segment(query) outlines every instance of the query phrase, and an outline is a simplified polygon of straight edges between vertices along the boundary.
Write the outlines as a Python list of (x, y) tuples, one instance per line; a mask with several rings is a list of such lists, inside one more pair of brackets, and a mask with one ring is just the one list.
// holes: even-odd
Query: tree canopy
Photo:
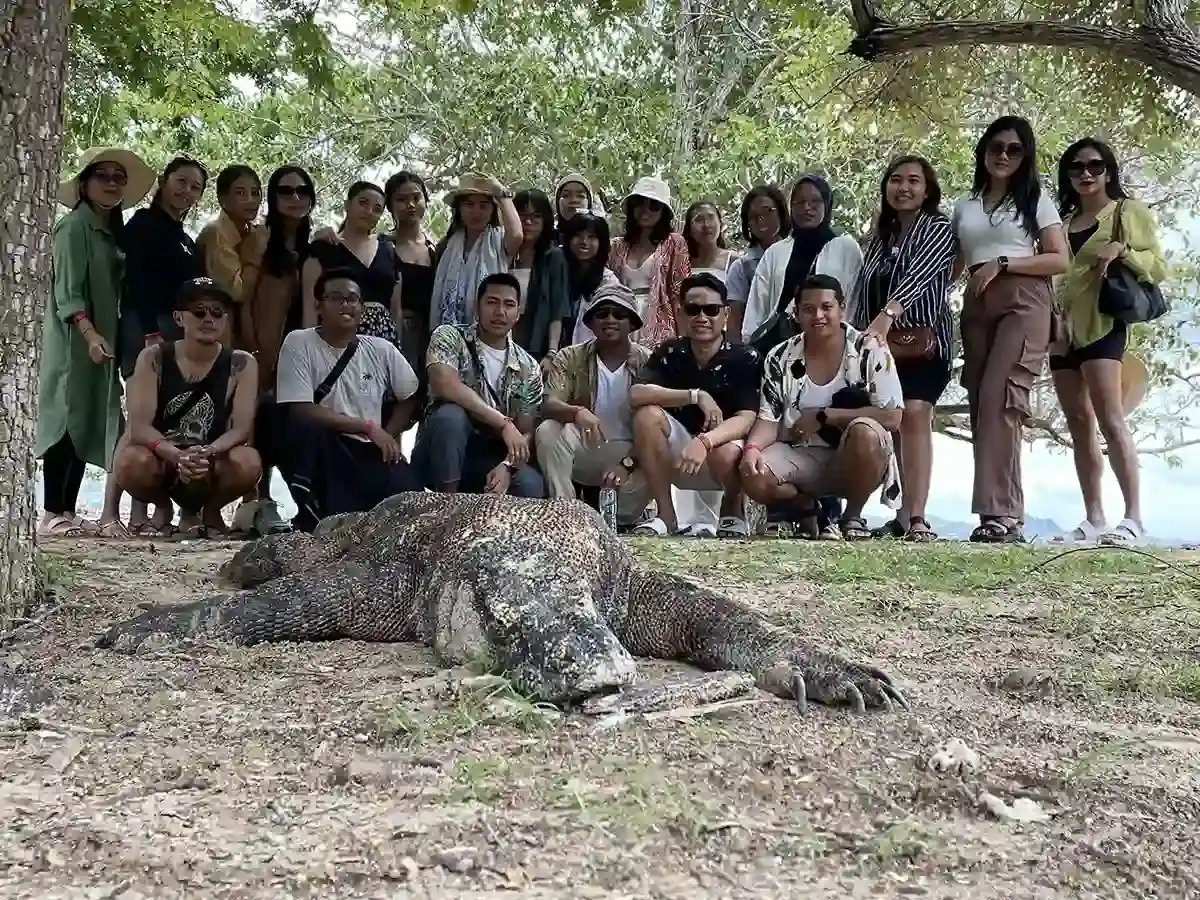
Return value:
[[(236, 160), (267, 172), (288, 161), (308, 167), (319, 184), (319, 217), (336, 218), (345, 185), (364, 174), (382, 176), (403, 166), (423, 173), (436, 191), (466, 169), (487, 171), (514, 185), (548, 188), (566, 171), (584, 170), (613, 209), (638, 175), (662, 173), (683, 203), (708, 196), (723, 208), (731, 237), (738, 232), (737, 205), (746, 188), (763, 181), (785, 183), (804, 170), (823, 171), (835, 188), (838, 227), (862, 235), (879, 200), (879, 179), (889, 157), (918, 151), (935, 163), (948, 204), (969, 187), (976, 136), (995, 115), (1014, 111), (1030, 118), (1039, 137), (1039, 165), (1050, 186), (1058, 154), (1075, 138), (1089, 133), (1110, 141), (1125, 162), (1132, 190), (1151, 201), (1165, 227), (1187, 219), (1196, 205), (1197, 101), (1168, 70), (1136, 55), (1113, 55), (1105, 43), (1006, 39), (982, 44), (943, 30), (902, 41), (876, 4), (732, 0), (612, 0), (594, 4), (525, 0), (363, 0), (334, 5), (278, 0), (239, 10), (216, 0), (133, 0), (137, 14), (113, 0), (82, 0), (76, 5), (68, 102), (68, 160), (87, 144), (129, 143), (155, 165), (184, 150), (216, 168)], [(1138, 342), (1166, 411), (1145, 404), (1134, 418), (1144, 445), (1167, 450), (1185, 440), (1197, 356), (1186, 336), (1198, 310), (1188, 291), (1195, 279), (1189, 247), (1177, 253), (1176, 315), (1144, 331)], [(1108, 0), (1054, 0), (1043, 14), (1051, 24), (1138, 29), (1135, 6)], [(948, 0), (931, 24), (925, 3), (888, 3), (887, 16), (928, 29), (976, 19), (976, 7), (964, 0)], [(1053, 440), (1061, 425), (1049, 393), (1039, 405), (1043, 437)], [(988, 15), (1019, 17), (1020, 5), (1003, 2)], [(961, 433), (962, 419), (949, 414), (941, 424), (950, 434)], [(434, 228), (444, 223), (444, 210), (434, 203)]]

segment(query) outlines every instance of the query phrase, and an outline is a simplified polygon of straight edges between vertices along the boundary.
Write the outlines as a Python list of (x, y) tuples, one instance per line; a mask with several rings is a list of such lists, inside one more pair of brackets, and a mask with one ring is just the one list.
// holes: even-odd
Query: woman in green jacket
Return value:
[(38, 432), (34, 455), (43, 460), (44, 514), (37, 532), (48, 537), (76, 537), (93, 532), (102, 537), (126, 537), (114, 510), (106, 510), (97, 526), (84, 522), (75, 508), (87, 463), (109, 470), (120, 430), (121, 390), (114, 356), (124, 262), (116, 241), (123, 222), (122, 209), (140, 202), (155, 181), (154, 172), (133, 152), (116, 148), (93, 148), (82, 155), (77, 176), (60, 184), (58, 201), (72, 210), (55, 225), (53, 240), (54, 268), (52, 294), (45, 313), (40, 367)]
[[(1072, 440), (1076, 468), (1084, 499), (1085, 520), (1065, 537), (1068, 543), (1138, 544), (1143, 540), (1137, 452), (1126, 421), (1122, 393), (1122, 369), (1130, 325), (1099, 312), (1099, 294), (1108, 265), (1118, 259), (1143, 279), (1159, 284), (1167, 275), (1167, 264), (1159, 244), (1155, 219), (1147, 204), (1128, 198), (1121, 184), (1118, 162), (1111, 148), (1101, 140), (1086, 138), (1071, 145), (1061, 157), (1058, 168), (1059, 205), (1071, 252), (1071, 265), (1057, 286), (1063, 333), (1048, 359), (1055, 386)], [(1104, 436), (1110, 462), (1125, 500), (1124, 519), (1109, 531), (1102, 506), (1101, 483), (1104, 465), (1098, 435)], [(1114, 240), (1118, 209), (1120, 214), (1120, 242)]]

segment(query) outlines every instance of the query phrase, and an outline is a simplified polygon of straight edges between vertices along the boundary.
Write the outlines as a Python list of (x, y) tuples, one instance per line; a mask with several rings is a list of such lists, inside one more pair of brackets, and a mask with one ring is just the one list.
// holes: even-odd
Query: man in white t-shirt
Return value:
[(801, 525), (806, 537), (817, 537), (817, 499), (826, 495), (846, 499), (846, 509), (839, 525), (842, 538), (851, 539), (871, 538), (861, 513), (871, 493), (881, 487), (881, 502), (894, 509), (899, 505), (899, 481), (891, 434), (899, 428), (903, 412), (903, 394), (893, 358), (886, 344), (868, 333), (859, 332), (844, 322), (845, 302), (839, 280), (825, 274), (809, 276), (791, 307), (798, 334), (769, 351), (764, 361), (760, 410), (744, 445), (741, 463), (744, 490), (753, 499), (769, 507), (786, 503), (809, 511)]
[(631, 289), (619, 283), (602, 283), (581, 312), (581, 322), (596, 336), (588, 342), (564, 347), (554, 355), (541, 414), (544, 418), (535, 435), (538, 458), (547, 482), (550, 498), (576, 498), (576, 483), (588, 488), (611, 487), (618, 490), (618, 522), (622, 527), (634, 524), (646, 505), (629, 473), (633, 471), (633, 414), (630, 402), (630, 387), (650, 357), (649, 349), (630, 341), (630, 334), (643, 326), (641, 308)]
[(468, 325), (441, 325), (432, 332), (426, 358), (431, 404), (419, 428), (413, 454), (414, 465), (426, 486), (438, 492), (486, 492), (534, 498), (545, 496), (545, 481), (530, 461), (535, 418), (543, 401), (543, 383), (539, 363), (512, 339), (511, 333), (520, 316), (520, 284), (514, 276), (506, 272), (486, 276), (476, 291), (475, 323)]
[(423, 490), (422, 484), (402, 456), (398, 438), (409, 425), (418, 379), (401, 352), (387, 340), (357, 333), (363, 317), (362, 290), (351, 271), (333, 268), (322, 273), (314, 287), (319, 323), (316, 327), (294, 331), (286, 336), (279, 355), (276, 390), (279, 468), (299, 509), (293, 527), (310, 532), (320, 518), (341, 513), (365, 511), (397, 492)]

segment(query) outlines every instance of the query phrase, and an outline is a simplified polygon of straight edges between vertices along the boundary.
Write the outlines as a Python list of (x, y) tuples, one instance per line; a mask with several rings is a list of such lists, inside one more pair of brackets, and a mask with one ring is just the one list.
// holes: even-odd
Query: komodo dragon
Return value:
[(295, 533), (265, 537), (244, 546), (220, 571), (223, 578), (245, 590), (198, 601), (153, 609), (111, 628), (95, 642), (100, 647), (131, 653), (150, 637), (228, 640), (238, 644), (347, 638), (368, 641), (418, 641), (432, 647), (443, 665), (482, 663), (509, 677), (518, 690), (549, 703), (567, 704), (629, 688), (636, 676), (635, 656), (682, 661), (704, 670), (749, 673), (760, 688), (798, 703), (802, 712), (808, 700), (854, 708), (908, 706), (885, 673), (812, 646), (748, 606), (676, 576), (643, 568), (594, 510), (576, 500), (527, 500), (495, 495), (408, 493), (391, 497), (370, 511), (327, 518), (313, 535)]

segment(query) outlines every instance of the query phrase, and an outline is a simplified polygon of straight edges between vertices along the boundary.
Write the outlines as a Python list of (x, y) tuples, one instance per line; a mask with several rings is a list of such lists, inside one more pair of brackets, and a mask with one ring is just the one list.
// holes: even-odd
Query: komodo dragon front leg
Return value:
[(632, 577), (626, 614), (617, 634), (633, 655), (682, 661), (703, 669), (752, 672), (759, 687), (781, 697), (795, 700), (803, 712), (809, 699), (828, 705), (848, 705), (860, 712), (869, 706), (891, 710), (894, 704), (907, 708), (907, 703), (886, 673), (814, 646), (767, 620), (761, 613), (742, 603), (669, 574), (639, 569)]

